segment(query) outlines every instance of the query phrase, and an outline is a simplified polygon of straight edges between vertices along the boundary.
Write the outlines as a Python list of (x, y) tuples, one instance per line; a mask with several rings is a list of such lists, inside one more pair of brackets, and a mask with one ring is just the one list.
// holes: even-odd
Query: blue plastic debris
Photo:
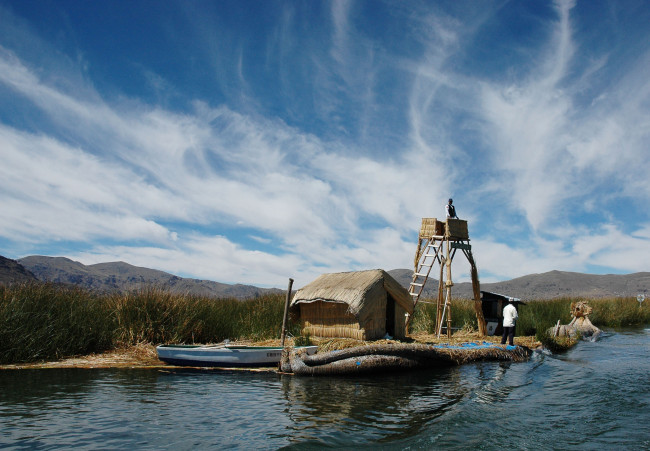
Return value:
[(477, 343), (473, 342), (463, 343), (459, 345), (440, 344), (433, 346), (437, 348), (452, 349), (479, 349), (496, 348), (500, 347), (495, 344), (488, 342), (483, 341), (482, 343)]

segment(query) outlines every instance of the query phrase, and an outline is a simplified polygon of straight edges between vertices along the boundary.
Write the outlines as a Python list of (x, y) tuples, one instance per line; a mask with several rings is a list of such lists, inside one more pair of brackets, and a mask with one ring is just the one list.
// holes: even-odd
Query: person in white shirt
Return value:
[(517, 310), (511, 301), (508, 301), (506, 305), (503, 310), (503, 333), (502, 337), (501, 344), (505, 344), (507, 337), (510, 346), (514, 346), (514, 339), (516, 323), (518, 316)]
[(458, 219), (457, 215), (456, 214), (455, 208), (453, 205), (453, 199), (449, 198), (448, 203), (445, 207), (446, 211), (446, 217), (447, 219), (452, 218)]

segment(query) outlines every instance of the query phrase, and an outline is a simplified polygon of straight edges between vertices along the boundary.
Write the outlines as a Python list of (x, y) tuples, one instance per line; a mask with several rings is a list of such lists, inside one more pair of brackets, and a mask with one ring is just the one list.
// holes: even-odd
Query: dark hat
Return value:
[(451, 198), (449, 198), (448, 202), (451, 203), (453, 202), (453, 199)]

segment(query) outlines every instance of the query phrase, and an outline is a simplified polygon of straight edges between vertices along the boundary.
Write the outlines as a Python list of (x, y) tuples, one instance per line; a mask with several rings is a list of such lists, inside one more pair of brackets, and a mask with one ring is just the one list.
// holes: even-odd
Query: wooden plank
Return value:
[(471, 245), (469, 244), (457, 242), (450, 242), (451, 249), (452, 248), (466, 250), (471, 250)]

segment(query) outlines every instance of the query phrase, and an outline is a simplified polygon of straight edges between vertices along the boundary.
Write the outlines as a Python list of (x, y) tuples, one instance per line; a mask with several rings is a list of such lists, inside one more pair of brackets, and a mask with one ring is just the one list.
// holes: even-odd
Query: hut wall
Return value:
[(368, 340), (365, 328), (361, 327), (356, 317), (348, 311), (348, 305), (344, 303), (334, 302), (319, 301), (305, 303), (300, 303), (300, 315), (302, 326), (302, 333), (317, 337), (339, 337), (352, 338), (362, 340)]
[(381, 280), (370, 287), (365, 295), (363, 306), (360, 311), (358, 317), (359, 324), (366, 330), (366, 340), (372, 340), (382, 338), (386, 335), (386, 319), (387, 293)]

